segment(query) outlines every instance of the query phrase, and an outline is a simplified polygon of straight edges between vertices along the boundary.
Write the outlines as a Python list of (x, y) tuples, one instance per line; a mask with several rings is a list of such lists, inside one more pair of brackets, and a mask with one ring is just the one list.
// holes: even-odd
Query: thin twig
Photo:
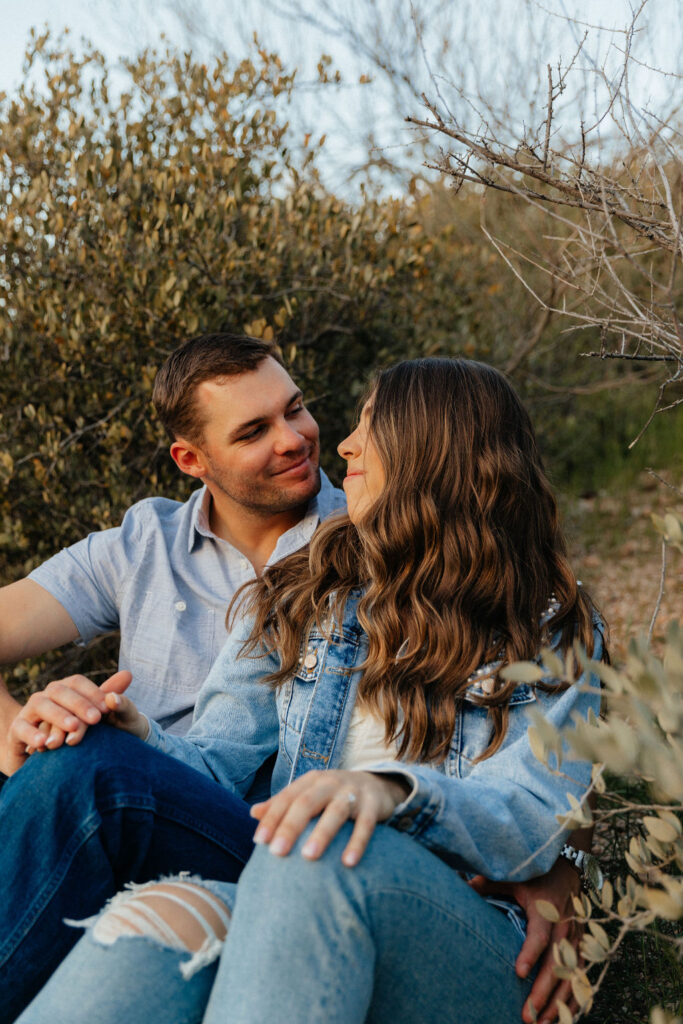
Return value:
[(662, 539), (662, 559), (660, 581), (659, 591), (656, 604), (648, 632), (648, 643), (651, 643), (656, 620), (660, 610), (665, 588), (666, 568), (666, 562), (667, 542), (665, 538)]
[(613, 352), (612, 353), (591, 351), (591, 352), (580, 353), (581, 357), (596, 357), (602, 359), (614, 359), (638, 361), (663, 362), (680, 362), (679, 359), (673, 356), (641, 355)]
[(551, 128), (553, 111), (553, 86), (551, 65), (547, 64), (548, 80), (548, 93), (546, 126), (543, 155), (543, 169), (547, 172), (551, 132)]
[(683, 497), (683, 490), (676, 487), (665, 480), (657, 473), (652, 469), (646, 466), (646, 472), (653, 477), (663, 484), (669, 489), (678, 495)]

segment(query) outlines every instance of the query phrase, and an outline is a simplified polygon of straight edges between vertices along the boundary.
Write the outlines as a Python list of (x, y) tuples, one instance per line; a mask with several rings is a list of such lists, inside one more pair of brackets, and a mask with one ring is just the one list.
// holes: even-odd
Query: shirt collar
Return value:
[[(270, 561), (275, 561), (280, 556), (278, 550), (284, 536), (289, 540), (299, 537), (301, 546), (309, 541), (320, 521), (335, 511), (341, 511), (345, 506), (345, 495), (332, 485), (325, 473), (321, 469), (321, 488), (317, 495), (309, 501), (306, 512), (301, 521), (285, 533), (278, 541)], [(188, 539), (188, 551), (191, 552), (197, 539), (197, 535), (214, 540), (218, 539), (210, 527), (210, 509), (211, 495), (205, 485), (191, 496), (190, 501), (194, 502), (191, 518), (191, 526)]]
[(197, 535), (211, 539), (216, 539), (209, 526), (209, 514), (211, 497), (207, 488), (204, 486), (191, 496), (190, 500), (193, 504), (191, 519), (191, 526), (188, 537), (188, 552), (191, 553), (197, 539)]

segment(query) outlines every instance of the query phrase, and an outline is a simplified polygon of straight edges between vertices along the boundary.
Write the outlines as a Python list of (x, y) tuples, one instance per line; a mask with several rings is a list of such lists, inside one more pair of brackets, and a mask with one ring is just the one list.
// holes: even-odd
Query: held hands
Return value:
[(104, 719), (110, 724), (145, 739), (149, 728), (147, 720), (137, 709), (130, 699), (122, 695), (132, 680), (131, 672), (121, 671), (111, 676), (100, 687), (84, 676), (78, 675), (51, 682), (43, 691), (32, 694), (12, 722), (8, 735), (7, 774), (13, 774), (33, 752), (56, 749), (64, 743), (75, 745), (81, 741), (88, 727)]
[[(539, 968), (529, 996), (523, 1007), (522, 1020), (527, 1024), (537, 1020), (541, 1024), (549, 1024), (557, 1020), (557, 999), (564, 1001), (572, 1012), (576, 1012), (577, 1004), (573, 997), (569, 981), (558, 979), (554, 972), (553, 946), (566, 938), (578, 952), (584, 926), (571, 919), (575, 915), (571, 897), (579, 894), (581, 886), (577, 872), (565, 859), (559, 858), (547, 874), (524, 882), (492, 882), (479, 875), (469, 883), (482, 895), (503, 896), (514, 899), (526, 913), (528, 923), (526, 937), (516, 961), (516, 973), (523, 978), (527, 978), (535, 964), (539, 961)], [(539, 899), (553, 904), (559, 914), (559, 921), (553, 924), (542, 917), (535, 905)]]
[(271, 852), (280, 856), (287, 855), (310, 821), (320, 815), (319, 820), (302, 849), (302, 855), (313, 861), (321, 855), (347, 819), (356, 821), (351, 837), (342, 854), (342, 862), (350, 867), (358, 863), (364, 853), (376, 824), (389, 818), (397, 806), (405, 800), (410, 790), (410, 784), (396, 775), (385, 775), (362, 771), (329, 770), (308, 772), (267, 801), (254, 805), (250, 812), (260, 823), (254, 836), (256, 844), (268, 844)]

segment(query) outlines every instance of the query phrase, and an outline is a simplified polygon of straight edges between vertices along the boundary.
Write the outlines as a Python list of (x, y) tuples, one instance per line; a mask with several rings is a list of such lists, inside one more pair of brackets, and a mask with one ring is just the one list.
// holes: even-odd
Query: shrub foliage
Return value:
[(427, 247), (404, 202), (367, 200), (357, 209), (324, 190), (315, 174), (315, 148), (291, 139), (285, 115), (294, 80), (276, 56), (259, 50), (251, 60), (232, 65), (225, 55), (208, 68), (188, 56), (146, 54), (112, 73), (95, 51), (79, 57), (42, 38), (28, 59), (26, 84), (0, 107), (0, 358), (4, 367), (0, 380), (0, 562), (5, 583), (26, 572), (49, 554), (94, 528), (115, 524), (130, 502), (159, 491), (182, 497), (185, 486), (166, 455), (166, 442), (151, 410), (150, 393), (156, 368), (178, 343), (197, 332), (226, 328), (277, 340), (311, 401), (324, 397), (324, 439), (328, 451), (345, 430), (370, 366), (413, 349), (417, 332), (414, 306), (426, 280)]

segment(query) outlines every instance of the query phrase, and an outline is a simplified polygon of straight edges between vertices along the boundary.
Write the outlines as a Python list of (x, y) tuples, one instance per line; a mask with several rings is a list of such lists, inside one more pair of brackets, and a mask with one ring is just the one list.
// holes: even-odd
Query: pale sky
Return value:
[[(358, 86), (360, 73), (374, 71), (362, 50), (365, 42), (363, 14), (374, 7), (388, 13), (382, 29), (391, 35), (390, 11), (405, 16), (402, 31), (391, 41), (399, 60), (414, 60), (412, 75), (423, 78), (419, 88), (457, 99), (453, 81), (465, 73), (479, 75), (477, 87), (499, 110), (511, 103), (511, 116), (528, 117), (513, 99), (522, 92), (537, 95), (537, 104), (544, 102), (546, 65), (570, 61), (582, 33), (588, 31), (589, 41), (580, 59), (584, 68), (607, 59), (613, 77), (617, 77), (624, 36), (617, 31), (627, 24), (632, 6), (629, 0), (528, 0), (525, 7), (520, 0), (420, 0), (419, 8), (427, 14), (422, 54), (412, 43), (411, 0), (299, 0), (299, 5), (325, 21), (325, 26), (295, 25), (277, 15), (278, 4), (294, 0), (25, 0), (0, 0), (0, 91), (11, 91), (20, 83), (23, 52), (32, 26), (42, 30), (46, 24), (56, 33), (68, 25), (74, 45), (85, 35), (113, 61), (120, 55), (131, 56), (144, 45), (159, 46), (161, 30), (183, 49), (189, 45), (205, 59), (212, 45), (243, 57), (252, 31), (257, 29), (262, 42), (311, 79), (321, 51), (332, 54), (346, 80), (346, 86), (335, 93), (304, 92), (294, 119), (300, 132), (327, 132), (326, 160), (343, 175), (356, 158), (362, 160), (365, 135), (371, 131), (379, 145), (394, 153), (409, 143), (410, 135), (402, 120), (407, 113), (421, 113), (419, 97), (391, 92), (378, 73), (372, 86)], [(681, 74), (683, 47), (683, 4), (678, 0), (647, 0), (635, 46), (640, 61)], [(656, 108), (682, 93), (682, 82), (635, 65), (638, 77), (631, 89), (645, 109)], [(168, 9), (174, 2), (201, 11), (201, 31), (190, 41)], [(354, 11), (362, 40), (359, 46), (345, 44), (334, 30), (336, 12)], [(567, 12), (584, 25), (567, 25)], [(450, 31), (450, 46), (443, 48), (441, 39)], [(527, 74), (525, 59), (533, 61)]]

